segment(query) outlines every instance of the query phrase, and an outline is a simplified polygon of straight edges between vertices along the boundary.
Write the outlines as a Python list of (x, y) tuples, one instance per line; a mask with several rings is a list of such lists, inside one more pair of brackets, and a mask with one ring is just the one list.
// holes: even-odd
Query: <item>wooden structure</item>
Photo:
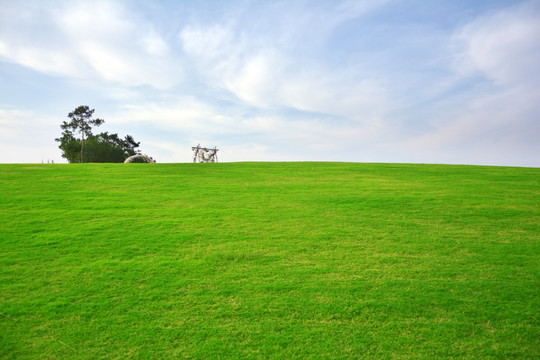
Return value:
[(192, 147), (193, 155), (193, 161), (194, 163), (198, 162), (201, 163), (218, 162), (217, 153), (218, 150), (215, 146), (212, 150), (212, 148), (204, 148), (200, 146), (200, 144), (195, 147)]

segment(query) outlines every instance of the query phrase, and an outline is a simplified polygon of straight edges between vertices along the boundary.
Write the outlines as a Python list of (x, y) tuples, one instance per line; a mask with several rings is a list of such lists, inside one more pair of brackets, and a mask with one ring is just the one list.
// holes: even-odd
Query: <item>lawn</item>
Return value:
[(218, 164), (74, 164), (0, 165), (0, 359), (127, 359), (132, 358), (249, 359), (459, 358), (463, 359), (540, 358), (540, 168), (391, 164), (312, 163), (222, 163)]

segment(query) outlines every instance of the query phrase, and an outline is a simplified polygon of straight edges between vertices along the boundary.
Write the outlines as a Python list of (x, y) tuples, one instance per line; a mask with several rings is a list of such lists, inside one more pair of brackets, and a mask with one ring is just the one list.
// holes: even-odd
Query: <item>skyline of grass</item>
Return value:
[(310, 358), (538, 358), (540, 346), (540, 241), (540, 168), (525, 168), (443, 165), (326, 163), (297, 163), (141, 164), (70, 164), (0, 165), (0, 355), (5, 359), (36, 358)]

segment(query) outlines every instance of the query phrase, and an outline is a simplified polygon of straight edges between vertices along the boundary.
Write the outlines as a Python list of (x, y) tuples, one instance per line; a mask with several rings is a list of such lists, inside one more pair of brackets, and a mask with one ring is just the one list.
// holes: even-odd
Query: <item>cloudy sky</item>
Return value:
[(0, 0), (0, 163), (64, 161), (54, 139), (61, 134), (60, 123), (79, 105), (89, 105), (106, 123), (96, 130), (134, 135), (142, 151), (160, 162), (192, 162), (191, 145), (218, 146), (220, 161), (331, 161), (431, 163), (540, 166), (540, 1), (480, 0), (297, 1), (143, 0), (108, 1)]

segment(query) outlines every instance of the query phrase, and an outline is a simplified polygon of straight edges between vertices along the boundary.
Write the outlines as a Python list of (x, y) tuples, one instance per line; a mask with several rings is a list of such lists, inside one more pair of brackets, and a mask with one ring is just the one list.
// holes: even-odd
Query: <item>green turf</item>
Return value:
[(326, 163), (225, 163), (221, 164), (130, 164), (0, 165), (0, 357), (4, 359), (97, 359), (158, 358), (231, 359), (248, 358), (271, 359), (431, 358), (540, 358), (540, 168)]

